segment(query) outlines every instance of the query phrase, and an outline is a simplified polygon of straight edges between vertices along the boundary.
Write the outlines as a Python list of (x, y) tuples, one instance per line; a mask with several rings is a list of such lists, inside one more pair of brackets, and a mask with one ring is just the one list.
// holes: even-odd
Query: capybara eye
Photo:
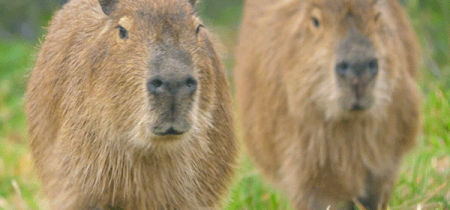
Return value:
[(380, 12), (376, 14), (374, 20), (377, 21), (381, 15), (381, 12)]
[(116, 26), (119, 28), (119, 36), (121, 39), (125, 39), (128, 38), (128, 31), (126, 29), (119, 25), (120, 26)]
[(199, 24), (196, 29), (195, 31), (196, 35), (197, 36), (200, 30), (201, 27), (202, 29), (203, 25), (201, 24)]
[(374, 74), (376, 74), (378, 70), (378, 60), (376, 59), (372, 60), (371, 60), (368, 65), (369, 65), (370, 71)]
[(313, 17), (312, 16), (312, 21), (315, 27), (318, 28), (319, 28), (320, 24), (319, 20), (317, 18)]

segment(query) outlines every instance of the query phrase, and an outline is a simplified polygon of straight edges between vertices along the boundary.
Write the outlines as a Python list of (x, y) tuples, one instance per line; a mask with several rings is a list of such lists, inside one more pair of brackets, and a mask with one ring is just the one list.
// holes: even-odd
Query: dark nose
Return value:
[(336, 70), (338, 75), (342, 77), (348, 77), (354, 75), (352, 76), (360, 77), (366, 73), (369, 72), (369, 77), (372, 77), (378, 74), (378, 59), (374, 58), (369, 58), (371, 59), (358, 60), (360, 59), (356, 60), (349, 59), (338, 62), (336, 66)]
[(164, 93), (168, 93), (174, 95), (180, 94), (185, 95), (191, 95), (196, 91), (197, 87), (197, 80), (193, 77), (189, 75), (189, 76), (180, 77), (174, 76), (166, 78), (160, 77), (158, 76), (149, 80), (147, 84), (147, 87), (150, 93), (157, 95)]

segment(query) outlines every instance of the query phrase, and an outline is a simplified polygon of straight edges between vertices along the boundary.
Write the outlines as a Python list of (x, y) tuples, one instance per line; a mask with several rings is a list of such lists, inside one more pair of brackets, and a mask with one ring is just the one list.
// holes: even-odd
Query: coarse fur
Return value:
[[(312, 209), (353, 209), (352, 199), (358, 199), (369, 209), (386, 208), (402, 156), (414, 145), (421, 128), (420, 101), (420, 92), (416, 81), (418, 76), (418, 46), (416, 38), (405, 13), (397, 1), (391, 0), (292, 0), (285, 1), (264, 0), (246, 0), (240, 34), (235, 75), (236, 96), (239, 120), (247, 150), (268, 180), (287, 194), (293, 207), (300, 210)], [(351, 111), (344, 109), (340, 103), (350, 95), (342, 88), (334, 68), (339, 55), (338, 47), (351, 30), (355, 30), (371, 42), (378, 60), (379, 69), (372, 88), (366, 93), (373, 98), (372, 106), (362, 111)]]
[[(37, 171), (52, 209), (164, 209), (169, 210), (220, 209), (235, 167), (237, 150), (233, 127), (231, 98), (224, 70), (209, 32), (203, 28), (194, 8), (195, 0), (72, 0), (54, 15), (30, 78), (26, 94), (26, 113), (28, 121), (29, 142)], [(155, 69), (155, 65), (161, 63), (177, 64), (181, 59), (186, 65), (180, 71), (189, 72), (198, 82), (198, 87), (192, 97), (173, 105), (184, 121), (192, 127), (183, 135), (156, 135), (151, 128), (164, 120), (164, 109), (155, 103), (155, 97), (147, 89), (147, 83), (152, 76), (162, 73), (180, 74), (168, 68)]]

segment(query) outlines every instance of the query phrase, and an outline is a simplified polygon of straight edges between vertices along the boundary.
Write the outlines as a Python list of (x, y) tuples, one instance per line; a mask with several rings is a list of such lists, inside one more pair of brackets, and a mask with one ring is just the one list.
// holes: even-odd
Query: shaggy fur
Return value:
[[(229, 86), (220, 60), (207, 30), (203, 28), (193, 6), (195, 1), (181, 0), (135, 0), (99, 1), (106, 6), (101, 8), (98, 0), (70, 0), (53, 18), (29, 82), (26, 95), (26, 112), (28, 120), (29, 143), (42, 186), (50, 201), (51, 209), (165, 209), (170, 210), (219, 209), (233, 174), (237, 151), (233, 127)], [(155, 55), (161, 55), (164, 49), (160, 46), (173, 46), (188, 53), (198, 87), (192, 99), (192, 106), (182, 107), (192, 127), (187, 133), (179, 136), (160, 136), (153, 134), (150, 128), (158, 123), (157, 118), (161, 115), (146, 87), (148, 80), (155, 74), (151, 62)], [(128, 31), (128, 38), (120, 39), (118, 24)]]
[[(385, 207), (389, 199), (402, 156), (413, 146), (420, 130), (420, 94), (416, 80), (418, 73), (418, 46), (415, 36), (405, 13), (396, 0), (290, 0), (286, 1), (264, 0), (246, 0), (244, 14), (240, 36), (235, 73), (236, 94), (243, 139), (251, 156), (268, 179), (276, 186), (286, 192), (293, 206), (298, 210), (311, 209), (352, 209), (352, 199), (357, 198), (369, 209)], [(339, 104), (339, 100), (346, 97), (347, 93), (340, 88), (335, 70), (338, 45), (348, 34), (350, 22), (363, 35), (371, 41), (379, 61), (379, 70), (372, 92), (374, 103), (370, 109), (355, 112), (343, 110)]]

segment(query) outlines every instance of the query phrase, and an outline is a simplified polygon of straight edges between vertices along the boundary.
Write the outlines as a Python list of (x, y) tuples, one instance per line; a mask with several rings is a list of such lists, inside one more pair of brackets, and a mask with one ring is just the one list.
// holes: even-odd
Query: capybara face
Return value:
[(111, 61), (106, 61), (102, 63), (114, 63), (113, 69), (100, 67), (99, 80), (104, 77), (106, 83), (104, 87), (109, 89), (101, 92), (114, 93), (121, 97), (112, 97), (113, 102), (117, 107), (119, 112), (131, 120), (121, 126), (139, 130), (133, 134), (138, 133), (148, 138), (159, 139), (175, 139), (195, 129), (202, 119), (208, 118), (209, 111), (212, 105), (211, 94), (214, 90), (210, 76), (212, 72), (212, 60), (208, 52), (211, 48), (211, 44), (193, 7), (193, 1), (165, 1), (161, 0), (153, 1), (148, 0), (132, 1), (121, 0), (116, 3), (109, 1), (102, 4), (102, 8), (108, 16), (108, 25), (100, 36), (105, 40), (103, 49), (107, 49), (106, 53)]
[(287, 65), (290, 65), (284, 77), (288, 94), (288, 100), (291, 111), (297, 112), (296, 107), (299, 107), (299, 103), (306, 103), (305, 98), (315, 102), (317, 107), (325, 111), (328, 117), (345, 114), (360, 113), (355, 111), (368, 110), (375, 106), (382, 106), (387, 98), (387, 84), (392, 71), (386, 68), (386, 54), (380, 49), (386, 49), (380, 45), (387, 44), (382, 42), (383, 30), (383, 24), (378, 21), (380, 14), (377, 9), (376, 1), (370, 0), (348, 0), (344, 1), (324, 0), (310, 0), (302, 2), (299, 10), (305, 11), (292, 11), (289, 24), (285, 24), (293, 42), (289, 42), (287, 54), (292, 57)]

